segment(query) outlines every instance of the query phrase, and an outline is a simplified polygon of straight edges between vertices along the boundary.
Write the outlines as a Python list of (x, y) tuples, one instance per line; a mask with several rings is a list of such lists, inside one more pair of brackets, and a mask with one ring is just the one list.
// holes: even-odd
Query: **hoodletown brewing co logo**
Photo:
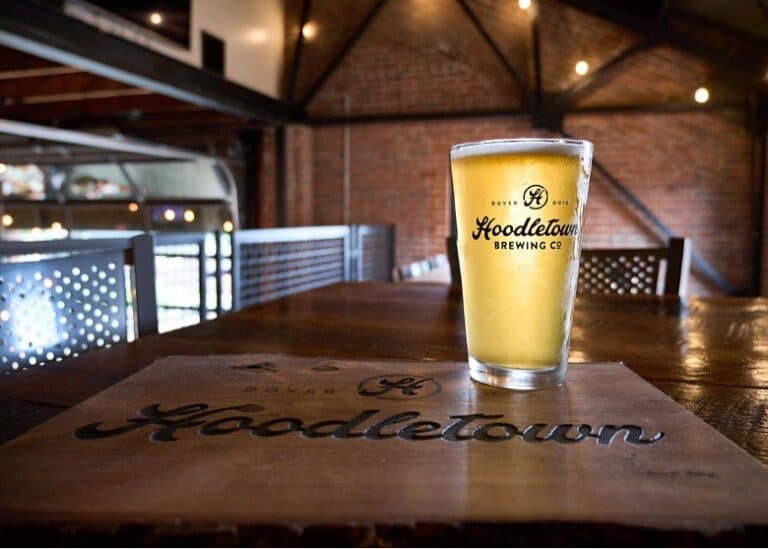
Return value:
[[(75, 429), (73, 436), (80, 440), (95, 440), (124, 435), (136, 431), (148, 432), (149, 441), (161, 443), (178, 441), (181, 431), (188, 431), (204, 437), (237, 436), (242, 433), (256, 439), (266, 439), (294, 434), (305, 439), (330, 438), (341, 440), (356, 439), (375, 440), (398, 439), (408, 441), (441, 440), (447, 442), (501, 442), (519, 439), (524, 443), (555, 443), (569, 445), (592, 438), (598, 446), (608, 446), (616, 439), (632, 445), (652, 445), (663, 439), (665, 433), (659, 432), (649, 437), (644, 437), (644, 430), (641, 426), (602, 424), (595, 429), (589, 424), (554, 423), (540, 422), (521, 426), (501, 421), (505, 415), (498, 413), (475, 413), (451, 414), (443, 421), (419, 420), (423, 413), (414, 409), (395, 413), (372, 408), (350, 413), (348, 417), (315, 421), (294, 417), (254, 417), (268, 412), (264, 405), (253, 403), (213, 408), (206, 403), (200, 402), (167, 409), (158, 404), (145, 405), (138, 412), (138, 417), (127, 418), (122, 424), (112, 426), (94, 422)], [(369, 398), (404, 400), (426, 398), (438, 394), (443, 387), (436, 379), (404, 374), (368, 377), (357, 385), (357, 395)]]
[(536, 184), (528, 186), (524, 191), (523, 196), (523, 205), (529, 208), (536, 210), (543, 208), (548, 203), (548, 191), (541, 185)]
[[(554, 217), (547, 219), (540, 217), (527, 217), (519, 224), (505, 224), (497, 222), (496, 218), (488, 215), (476, 218), (476, 225), (470, 234), (473, 240), (489, 241), (493, 239), (493, 249), (498, 250), (559, 250), (564, 249), (562, 240), (556, 237), (576, 237), (580, 231), (579, 223), (561, 223), (560, 218)], [(541, 184), (532, 184), (524, 189), (522, 202), (523, 206), (531, 210), (539, 210), (545, 207), (550, 202), (549, 191)], [(518, 201), (493, 201), (491, 205), (517, 205)], [(555, 199), (552, 204), (557, 206), (568, 205), (568, 200)]]

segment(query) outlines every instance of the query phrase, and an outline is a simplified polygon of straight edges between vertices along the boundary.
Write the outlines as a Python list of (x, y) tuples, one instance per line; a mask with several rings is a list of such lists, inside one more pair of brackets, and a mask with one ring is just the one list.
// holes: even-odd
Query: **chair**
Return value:
[[(9, 371), (56, 361), (127, 340), (133, 331), (133, 317), (135, 313), (136, 333), (141, 336), (157, 333), (153, 236), (141, 235), (132, 238), (101, 240), (64, 240), (40, 242), (0, 242), (0, 371)], [(133, 265), (133, 281), (130, 301), (126, 293), (126, 265)]]
[(674, 295), (682, 296), (686, 294), (690, 266), (691, 240), (687, 238), (671, 238), (667, 247), (643, 249), (582, 249), (579, 269), (578, 292), (584, 294), (630, 295), (641, 294)]

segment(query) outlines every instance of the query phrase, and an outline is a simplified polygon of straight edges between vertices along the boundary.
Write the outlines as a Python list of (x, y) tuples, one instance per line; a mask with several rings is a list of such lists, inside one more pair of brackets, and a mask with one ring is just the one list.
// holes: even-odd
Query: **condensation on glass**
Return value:
[(565, 378), (572, 313), (577, 282), (582, 229), (592, 160), (592, 144), (586, 141), (546, 139), (511, 139), (462, 144), (451, 148), (451, 167), (457, 226), (457, 243), (461, 274), (470, 374), (476, 381), (507, 388), (528, 390), (560, 385)]

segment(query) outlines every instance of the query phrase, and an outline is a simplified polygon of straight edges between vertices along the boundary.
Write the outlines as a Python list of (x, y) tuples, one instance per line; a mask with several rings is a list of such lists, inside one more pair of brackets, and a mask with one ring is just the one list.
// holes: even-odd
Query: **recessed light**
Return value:
[(706, 103), (710, 99), (710, 94), (709, 90), (705, 87), (700, 87), (696, 89), (694, 94), (694, 98), (697, 103), (702, 104)]
[(301, 32), (304, 39), (310, 40), (316, 36), (317, 32), (317, 26), (311, 22), (307, 22), (302, 28)]

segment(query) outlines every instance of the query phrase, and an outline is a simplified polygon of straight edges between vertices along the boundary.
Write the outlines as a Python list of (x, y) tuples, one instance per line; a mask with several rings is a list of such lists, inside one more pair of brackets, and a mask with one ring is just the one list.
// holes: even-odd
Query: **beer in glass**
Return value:
[(573, 305), (578, 279), (578, 266), (584, 213), (588, 192), (593, 150), (591, 142), (566, 139), (505, 139), (455, 145), (450, 150), (451, 168), (457, 227), (457, 243), (461, 275), (470, 375), (475, 381), (506, 388), (528, 390), (560, 385), (565, 378)]

